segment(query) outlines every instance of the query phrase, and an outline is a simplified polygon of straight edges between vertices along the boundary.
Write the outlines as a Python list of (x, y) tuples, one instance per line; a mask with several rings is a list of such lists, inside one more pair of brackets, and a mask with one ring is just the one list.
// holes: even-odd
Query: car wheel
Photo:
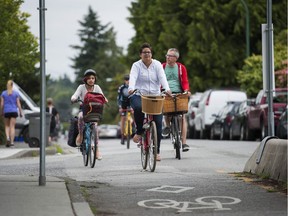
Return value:
[(40, 146), (40, 142), (39, 139), (38, 139), (34, 137), (30, 138), (29, 137), (28, 144), (31, 149), (32, 148), (36, 148)]
[(245, 135), (245, 137), (246, 139), (251, 141), (255, 139), (254, 135), (254, 131), (251, 130), (247, 127), (249, 126), (246, 126)]
[(234, 139), (232, 125), (229, 129), (229, 140), (233, 140)]
[(243, 125), (241, 125), (240, 130), (240, 135), (239, 140), (241, 141), (245, 140), (245, 129)]
[(213, 140), (214, 140), (215, 136), (214, 135), (214, 128), (212, 124), (210, 132), (210, 139)]
[(224, 128), (225, 127), (221, 126), (220, 133), (220, 140), (224, 140), (225, 136), (224, 135)]
[(23, 138), (25, 143), (28, 143), (29, 141), (29, 127), (25, 127), (22, 133)]
[(267, 135), (267, 129), (264, 124), (264, 122), (261, 122), (261, 140), (263, 140)]

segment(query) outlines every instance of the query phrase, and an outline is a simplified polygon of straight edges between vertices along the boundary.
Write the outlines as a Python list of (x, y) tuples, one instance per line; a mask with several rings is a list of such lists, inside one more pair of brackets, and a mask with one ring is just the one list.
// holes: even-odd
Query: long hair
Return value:
[(12, 80), (8, 80), (7, 83), (7, 91), (8, 95), (11, 95), (12, 94), (13, 86), (13, 81)]

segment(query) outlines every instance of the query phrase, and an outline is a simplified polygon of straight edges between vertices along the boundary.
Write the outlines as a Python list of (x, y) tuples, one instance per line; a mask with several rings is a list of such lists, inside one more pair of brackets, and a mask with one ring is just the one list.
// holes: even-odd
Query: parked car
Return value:
[(187, 137), (190, 138), (196, 138), (195, 134), (195, 119), (198, 108), (198, 105), (201, 97), (203, 93), (198, 92), (192, 95), (191, 96), (188, 103), (188, 111), (186, 115), (187, 125)]
[(242, 140), (246, 140), (246, 133), (247, 117), (247, 113), (248, 113), (250, 108), (250, 104), (254, 102), (256, 100), (254, 99), (248, 99), (240, 103), (239, 108), (235, 114), (233, 119), (232, 120), (229, 134), (229, 138), (230, 140), (237, 139)]
[[(255, 103), (251, 104), (251, 109), (249, 109), (249, 111), (247, 115), (247, 124), (246, 131), (247, 139), (252, 140), (254, 140), (258, 138), (263, 139), (268, 135), (268, 103), (267, 96), (264, 90), (260, 90), (256, 98)], [(273, 97), (273, 103), (274, 121), (275, 133), (279, 123), (279, 119), (281, 115), (285, 109), (287, 105), (287, 92), (288, 88), (276, 88), (275, 91), (275, 97)]]
[(33, 113), (38, 113), (40, 112), (40, 108), (37, 105), (26, 93), (18, 84), (14, 82), (13, 85), (13, 89), (19, 92), (21, 105), (23, 113), (23, 115), (22, 117), (18, 116), (16, 119), (15, 132), (15, 137), (23, 137), (24, 141), (24, 142), (28, 143), (29, 135), (29, 118), (28, 120), (25, 116), (28, 114)]
[(213, 114), (214, 117), (215, 115), (215, 119), (211, 126), (210, 135), (210, 139), (220, 138), (222, 140), (231, 138), (230, 137), (230, 130), (232, 121), (234, 117), (235, 113), (237, 113), (241, 102), (239, 102), (229, 101), (219, 112), (218, 114)]
[(287, 115), (288, 109), (288, 105), (287, 105), (285, 110), (281, 115), (279, 119), (279, 123), (277, 127), (277, 130), (276, 134), (279, 138), (283, 139), (287, 139), (288, 138), (287, 134), (288, 126)]
[(226, 104), (229, 101), (241, 102), (247, 99), (247, 94), (243, 91), (238, 90), (216, 89), (209, 89), (204, 92), (199, 102), (199, 105), (195, 119), (195, 126), (196, 136), (200, 137), (201, 139), (204, 138), (208, 137), (209, 134), (210, 136), (210, 130), (211, 126), (214, 121), (215, 117), (214, 115), (218, 113)]
[(119, 138), (120, 136), (120, 127), (119, 125), (103, 124), (101, 125), (99, 125), (98, 128), (99, 133), (99, 137), (104, 138)]

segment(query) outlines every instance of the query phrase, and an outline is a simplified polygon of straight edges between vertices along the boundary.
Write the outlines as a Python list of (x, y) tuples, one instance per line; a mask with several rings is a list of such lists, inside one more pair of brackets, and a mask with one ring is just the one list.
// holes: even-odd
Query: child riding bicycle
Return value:
[[(95, 84), (97, 80), (96, 75), (96, 71), (92, 70), (93, 69), (89, 69), (84, 72), (84, 76), (83, 80), (84, 84), (80, 84), (73, 95), (72, 94), (71, 101), (72, 103), (77, 102), (78, 99), (84, 101), (85, 94), (88, 92), (100, 93), (101, 94), (105, 97), (105, 101), (108, 102), (108, 100), (104, 95), (100, 86), (96, 84)], [(84, 122), (83, 117), (82, 104), (80, 104), (78, 116), (78, 129), (79, 133), (76, 139), (76, 146), (80, 146), (83, 140), (83, 134)], [(96, 154), (97, 159), (101, 159), (102, 158), (99, 151)]]

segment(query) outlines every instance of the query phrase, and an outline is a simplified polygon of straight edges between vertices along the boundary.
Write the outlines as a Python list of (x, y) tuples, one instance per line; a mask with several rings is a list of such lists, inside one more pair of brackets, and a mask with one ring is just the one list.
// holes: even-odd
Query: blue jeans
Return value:
[[(142, 109), (141, 96), (135, 95), (133, 95), (130, 99), (130, 104), (134, 111), (134, 118), (136, 125), (136, 134), (140, 135), (143, 134), (144, 131), (143, 126), (144, 117), (144, 113), (142, 113)], [(159, 155), (160, 151), (160, 146), (162, 135), (161, 136), (162, 127), (162, 123), (163, 115), (161, 114), (159, 115), (153, 115), (153, 120), (154, 120), (156, 124), (158, 143), (158, 147), (157, 152)]]

